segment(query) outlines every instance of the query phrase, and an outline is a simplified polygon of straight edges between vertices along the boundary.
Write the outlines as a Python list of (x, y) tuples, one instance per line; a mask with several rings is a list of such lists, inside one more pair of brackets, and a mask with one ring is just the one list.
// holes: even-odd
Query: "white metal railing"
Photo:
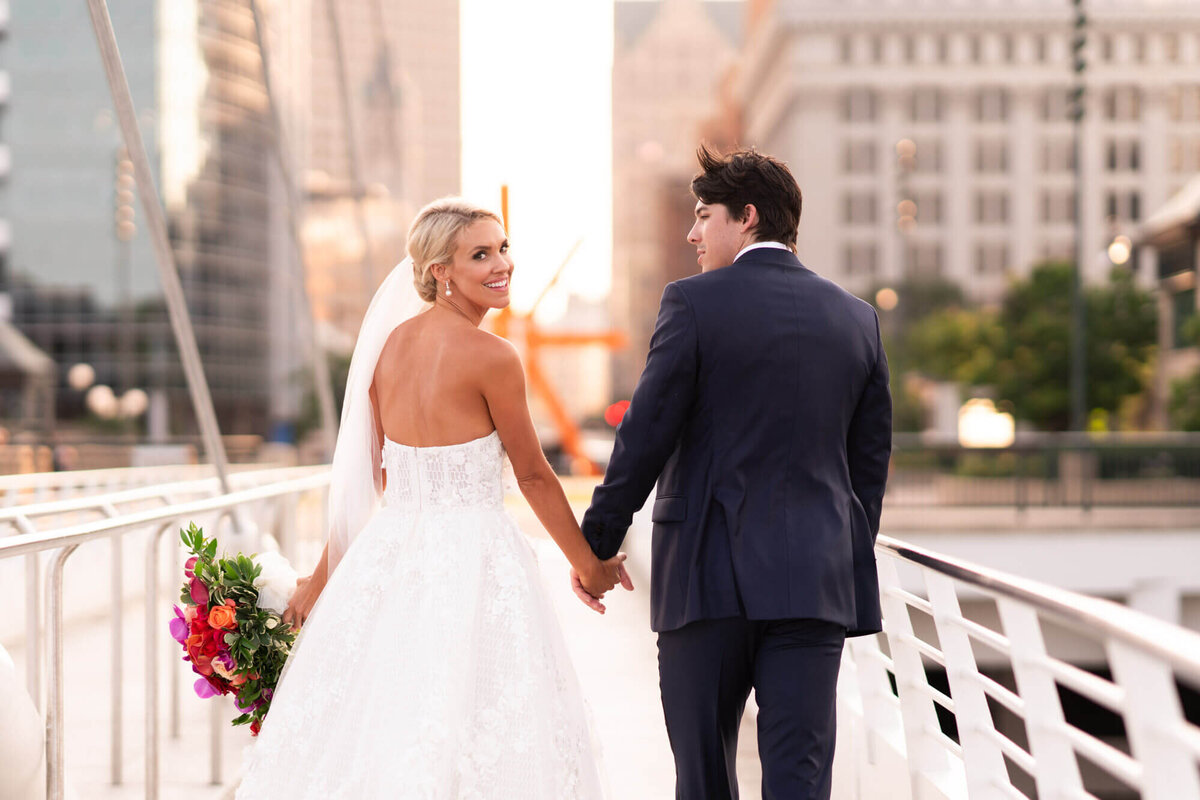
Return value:
[[(130, 513), (169, 506), (182, 502), (221, 494), (220, 482), (210, 469), (182, 465), (160, 468), (103, 470), (74, 473), (8, 476), (9, 488), (18, 493), (22, 487), (35, 489), (31, 496), (44, 495), (52, 488), (58, 496), (69, 495), (67, 499), (0, 507), (0, 537), (52, 531), (90, 519), (113, 519)], [(41, 665), (42, 591), (38, 553), (31, 553), (25, 557), (25, 646), (27, 690), (40, 707), (42, 669)], [(265, 469), (248, 469), (230, 474), (230, 485), (236, 490), (303, 477), (327, 469), (323, 466)], [(123, 570), (123, 537), (114, 535), (111, 541), (113, 557), (110, 577), (115, 601), (112, 612), (113, 637), (118, 636), (123, 624), (123, 604), (119, 601), (124, 583)], [(114, 487), (131, 484), (135, 487), (101, 494), (91, 493), (97, 487)], [(120, 783), (120, 752), (113, 755), (114, 783)], [(186, 478), (174, 482), (148, 483), (156, 470), (161, 478)], [(119, 685), (113, 700), (115, 716), (120, 714)], [(121, 647), (114, 646), (114, 658), (119, 660)], [(114, 673), (119, 673), (120, 660), (114, 662)], [(0, 600), (9, 598), (0, 593)]]
[[(192, 464), (115, 468), (88, 470), (71, 470), (0, 475), (0, 507), (6, 507), (68, 499), (76, 497), (102, 494), (159, 484), (192, 481), (215, 477), (215, 471), (211, 465)], [(240, 472), (249, 472), (263, 469), (258, 465), (234, 465), (231, 469)]]
[[(226, 527), (240, 528), (246, 547), (251, 547), (264, 532), (273, 532), (287, 552), (299, 500), (316, 492), (323, 503), (329, 480), (327, 467), (306, 474), (235, 491), (229, 494), (192, 499), (162, 507), (130, 511), (106, 518), (51, 530), (36, 531), (0, 538), (0, 562), (21, 557), (37, 559), (41, 552), (53, 553), (43, 575), (35, 566), (32, 580), (44, 584), (45, 668), (47, 691), (45, 703), (47, 798), (61, 800), (64, 794), (63, 722), (64, 716), (63, 655), (64, 650), (63, 569), (69, 557), (81, 544), (106, 539), (117, 549), (123, 540), (139, 535), (144, 537), (146, 626), (144, 635), (146, 677), (145, 764), (145, 797), (157, 799), (159, 790), (159, 671), (162, 615), (150, 611), (160, 606), (160, 543), (164, 533), (196, 520), (213, 535)], [(122, 708), (121, 677), (124, 673), (120, 624), (113, 624), (113, 637), (111, 770), (113, 784), (120, 785)], [(219, 729), (226, 723), (220, 716), (224, 709), (213, 703), (211, 709), (210, 778), (215, 785), (221, 782)], [(172, 733), (178, 733), (178, 684), (172, 681)], [(41, 642), (36, 629), (42, 622), (40, 613), (26, 635), (27, 642)], [(114, 607), (119, 607), (123, 589), (120, 581), (113, 577)], [(101, 500), (95, 507), (112, 506), (111, 498)], [(41, 672), (41, 658), (35, 658), (35, 671)], [(35, 644), (29, 648), (36, 653), (42, 646)], [(31, 692), (36, 702), (41, 692)]]
[[(1200, 800), (1200, 729), (1184, 717), (1179, 687), (1200, 688), (1200, 635), (1109, 602), (1008, 575), (881, 536), (876, 547), (885, 633), (848, 641), (838, 702), (845, 747), (853, 751), (853, 785), (847, 796), (875, 798), (883, 785), (889, 798), (1027, 798), (1078, 800), (1117, 788), (1146, 800)], [(1069, 722), (1061, 700), (1066, 689), (1121, 718), (1127, 742), (1096, 735)], [(1047, 642), (1065, 632), (1093, 644), (1108, 670), (1087, 671), (1053, 655)], [(958, 736), (946, 735), (937, 708), (952, 715)], [(930, 675), (944, 671), (949, 694), (931, 684)], [(985, 671), (978, 666), (985, 656), (991, 666)]]
[[(850, 757), (851, 790), (838, 797), (938, 800), (945, 798), (1095, 798), (1096, 773), (1150, 800), (1199, 800), (1200, 730), (1183, 716), (1177, 684), (1200, 687), (1200, 636), (1114, 604), (1004, 574), (881, 536), (877, 545), (885, 633), (848, 642), (839, 689), (840, 755)], [(0, 562), (51, 553), (45, 572), (34, 569), (35, 584), (44, 583), (44, 640), (29, 632), (30, 650), (47, 650), (45, 704), (48, 798), (63, 796), (63, 568), (78, 545), (102, 539), (115, 548), (140, 532), (145, 550), (145, 608), (167, 607), (160, 595), (161, 536), (193, 519), (215, 534), (239, 513), (257, 533), (274, 532), (288, 553), (298, 505), (306, 497), (323, 502), (329, 476), (326, 468), (263, 471), (244, 479), (253, 485), (228, 495), (208, 496), (212, 479), (85, 498), (0, 510), (0, 522), (22, 520), (25, 532), (0, 538)], [(158, 798), (160, 769), (159, 694), (164, 615), (147, 612), (145, 632), (145, 797)], [(1088, 732), (1069, 721), (1059, 695), (1065, 688), (1120, 716), (1128, 736), (1127, 745)], [(1111, 672), (1111, 680), (1054, 656), (1054, 638), (1065, 630), (1095, 645)], [(119, 679), (111, 686), (111, 782), (120, 785), (122, 702)], [(228, 724), (218, 703), (210, 704), (210, 780), (222, 783), (219, 730)], [(86, 512), (103, 518), (52, 529), (41, 528), (45, 521)], [(171, 735), (179, 734), (179, 680), (170, 684)], [(113, 676), (123, 675), (120, 624), (113, 627)], [(946, 715), (952, 716), (957, 736), (943, 732)], [(930, 675), (945, 670), (947, 692)], [(121, 582), (114, 577), (111, 591), (120, 598)]]

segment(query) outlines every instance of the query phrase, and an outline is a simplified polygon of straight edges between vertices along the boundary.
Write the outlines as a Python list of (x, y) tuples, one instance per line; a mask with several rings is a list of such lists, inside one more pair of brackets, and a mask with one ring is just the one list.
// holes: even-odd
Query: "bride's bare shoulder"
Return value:
[(492, 372), (499, 370), (521, 369), (521, 361), (516, 347), (509, 340), (482, 329), (475, 329), (470, 336), (467, 345), (477, 367), (486, 372)]

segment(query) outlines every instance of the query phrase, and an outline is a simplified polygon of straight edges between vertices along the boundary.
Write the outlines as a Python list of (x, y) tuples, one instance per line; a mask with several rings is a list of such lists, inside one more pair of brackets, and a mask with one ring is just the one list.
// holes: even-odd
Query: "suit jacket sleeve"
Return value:
[(879, 331), (879, 323), (876, 315), (876, 359), (869, 378), (860, 398), (850, 424), (847, 441), (847, 450), (852, 489), (865, 511), (869, 522), (872, 536), (876, 536), (879, 529), (882, 502), (887, 478), (891, 450), (892, 414), (888, 366)]
[(583, 517), (582, 530), (593, 550), (601, 560), (616, 554), (625, 537), (635, 512), (642, 507), (664, 466), (676, 447), (695, 395), (698, 361), (698, 339), (694, 312), (682, 289), (670, 283), (664, 292), (645, 367), (623, 419), (617, 429), (614, 449), (602, 483), (594, 492), (591, 505)]

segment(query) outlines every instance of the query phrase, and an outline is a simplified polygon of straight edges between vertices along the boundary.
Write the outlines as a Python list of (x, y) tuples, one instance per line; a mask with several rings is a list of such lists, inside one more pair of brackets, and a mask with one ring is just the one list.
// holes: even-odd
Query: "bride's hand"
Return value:
[(602, 562), (597, 561), (592, 569), (585, 575), (574, 569), (570, 570), (573, 589), (580, 600), (597, 612), (604, 613), (605, 607), (600, 601), (604, 594), (618, 584), (630, 592), (634, 589), (631, 579), (623, 563), (628, 556), (624, 553), (619, 553), (615, 556)]
[(306, 620), (317, 600), (323, 587), (314, 581), (312, 576), (297, 578), (297, 587), (291, 598), (285, 611), (282, 616), (283, 621), (298, 631)]

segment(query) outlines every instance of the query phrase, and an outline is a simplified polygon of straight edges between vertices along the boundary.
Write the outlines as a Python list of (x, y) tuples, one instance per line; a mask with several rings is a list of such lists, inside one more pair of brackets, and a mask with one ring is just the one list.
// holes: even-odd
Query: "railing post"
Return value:
[(154, 613), (158, 600), (158, 564), (159, 544), (162, 534), (177, 524), (173, 519), (152, 532), (147, 547), (145, 586), (146, 607), (145, 624), (146, 691), (145, 704), (146, 708), (145, 731), (145, 800), (157, 800), (159, 793), (159, 782), (158, 687), (160, 655), (157, 651), (159, 616)]
[(63, 721), (64, 717), (63, 608), (62, 587), (64, 566), (67, 559), (79, 545), (69, 545), (58, 550), (49, 566), (46, 590), (47, 596), (49, 675), (46, 717), (47, 779), (47, 800), (64, 800), (64, 736)]
[(861, 637), (848, 640), (847, 648), (853, 657), (857, 675), (857, 685), (862, 698), (866, 734), (867, 758), (872, 765), (876, 762), (880, 739), (899, 753), (905, 753), (904, 731), (899, 699), (892, 691), (891, 683), (883, 661), (884, 656), (880, 647), (880, 638), (883, 633), (868, 637)]
[(940, 730), (934, 702), (928, 692), (929, 686), (920, 652), (904, 640), (914, 636), (906, 602), (897, 594), (901, 587), (895, 559), (885, 556), (878, 563), (884, 626), (894, 667), (905, 735), (909, 774), (914, 800), (930, 797), (928, 785), (936, 786), (943, 797), (965, 796), (966, 786), (961, 770), (955, 770), (945, 749), (937, 740)]
[(42, 686), (41, 682), (43, 645), (42, 628), (42, 598), (40, 560), (38, 552), (25, 556), (26, 570), (26, 635), (27, 639), (26, 656), (26, 685), (30, 696), (39, 712), (46, 708), (42, 698)]
[[(123, 656), (124, 652), (123, 637), (124, 582), (123, 577), (123, 529), (113, 532), (110, 540), (111, 547), (110, 591), (112, 599), (112, 615), (111, 619), (112, 649), (110, 667), (110, 708), (111, 726), (110, 749), (110, 779), (113, 786), (122, 785), (123, 719)], [(101, 509), (108, 518), (119, 516), (119, 511), (110, 503), (105, 503)]]
[(969, 796), (987, 797), (998, 787), (1009, 783), (1002, 752), (987, 733), (995, 729), (986, 696), (978, 680), (979, 672), (969, 636), (960, 623), (963, 619), (953, 578), (924, 568), (923, 573), (937, 634), (946, 663), (947, 678), (954, 703), (956, 724), (962, 749)]
[(1115, 680), (1125, 693), (1124, 719), (1132, 754), (1143, 766), (1142, 796), (1144, 800), (1172, 800), (1200, 797), (1200, 785), (1195, 752), (1187, 746), (1194, 737), (1184, 720), (1173, 669), (1162, 660), (1116, 640), (1110, 639), (1106, 642), (1109, 662)]
[(996, 600), (1002, 627), (1011, 647), (1010, 661), (1019, 695), (1024, 701), (1026, 730), (1031, 754), (1036, 764), (1034, 778), (1039, 796), (1047, 798), (1083, 796), (1084, 789), (1074, 750), (1066, 734), (1066, 724), (1056, 683), (1044, 666), (1047, 656), (1038, 613), (1029, 606), (1011, 599), (1001, 597)]
[(123, 542), (122, 531), (113, 533), (111, 541), (111, 592), (113, 600), (112, 617), (112, 642), (110, 692), (111, 724), (110, 763), (110, 776), (112, 785), (119, 786), (122, 782), (123, 690), (123, 604)]

